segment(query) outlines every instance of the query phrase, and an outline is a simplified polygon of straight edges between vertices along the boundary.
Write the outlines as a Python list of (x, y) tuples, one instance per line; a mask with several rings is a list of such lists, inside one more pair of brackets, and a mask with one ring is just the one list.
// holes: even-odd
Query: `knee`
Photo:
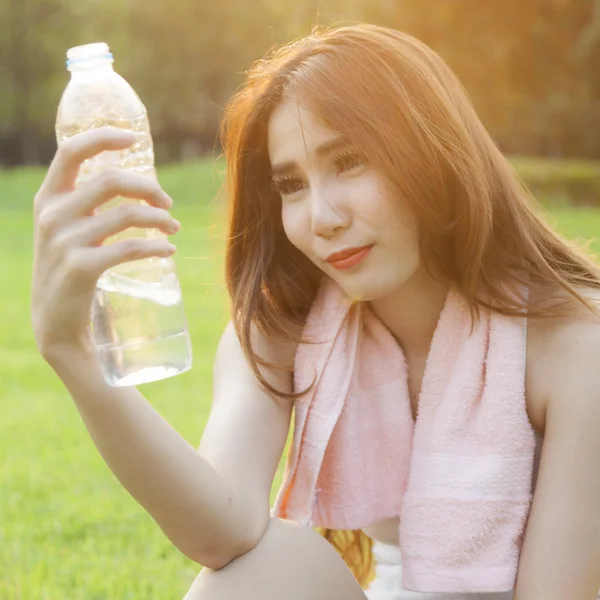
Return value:
[(289, 597), (316, 600), (322, 598), (332, 599), (337, 595), (330, 592), (338, 588), (342, 594), (340, 598), (361, 600), (365, 598), (360, 587), (341, 558), (326, 540), (311, 528), (298, 525), (292, 522), (272, 518), (263, 536), (257, 545), (247, 553), (235, 559), (219, 570), (203, 568), (183, 600), (227, 600), (231, 599), (258, 600), (271, 600)]

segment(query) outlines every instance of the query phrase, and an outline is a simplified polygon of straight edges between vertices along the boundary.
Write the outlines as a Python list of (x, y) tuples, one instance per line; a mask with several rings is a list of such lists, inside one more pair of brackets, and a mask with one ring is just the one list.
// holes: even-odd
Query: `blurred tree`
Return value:
[(8, 0), (0, 5), (0, 56), (2, 56), (0, 75), (0, 131), (9, 151), (8, 161), (15, 164), (40, 161), (40, 140), (44, 133), (40, 128), (43, 115), (47, 112), (46, 98), (48, 69), (53, 53), (53, 45), (51, 41), (51, 30), (45, 28), (59, 11), (59, 0), (45, 0), (41, 1), (23, 0)]
[(53, 128), (57, 104), (69, 77), (64, 65), (65, 51), (71, 46), (96, 41), (107, 41), (115, 56), (115, 68), (134, 85), (149, 110), (159, 160), (169, 160), (212, 150), (216, 143), (216, 131), (222, 107), (240, 82), (251, 63), (271, 46), (309, 33), (314, 24), (338, 24), (369, 21), (411, 32), (439, 52), (459, 76), (488, 129), (505, 151), (541, 155), (600, 157), (600, 0), (506, 0), (500, 3), (473, 0), (273, 0), (202, 2), (191, 0), (85, 0), (0, 0), (0, 164), (47, 162), (55, 148)]
[(414, 34), (439, 52), (457, 73), (468, 90), (483, 120), (506, 151), (561, 156), (600, 156), (600, 137), (592, 132), (600, 126), (598, 72), (600, 33), (600, 2), (596, 0), (525, 0), (493, 3), (483, 3), (473, 0), (404, 0), (387, 5), (387, 19), (396, 26)]
[[(79, 3), (68, 0), (1, 0), (0, 8), (0, 163), (16, 164), (45, 162), (55, 149), (54, 126), (56, 111), (61, 94), (69, 79), (65, 64), (67, 48), (80, 44), (110, 38), (121, 40), (128, 33), (124, 27), (118, 28), (120, 21), (118, 12), (124, 4), (116, 0), (99, 2), (90, 0), (86, 3)], [(95, 14), (91, 11), (94, 4), (102, 8)]]
[[(207, 3), (200, 3), (195, 0), (178, 0), (169, 4), (156, 0), (130, 0), (130, 21), (135, 34), (131, 48), (132, 67), (130, 77), (122, 73), (134, 85), (147, 106), (158, 148), (163, 157), (176, 158), (183, 151), (211, 151), (215, 145), (217, 123), (223, 106), (235, 88), (241, 83), (245, 70), (253, 60), (261, 56), (268, 44), (269, 32), (268, 7), (260, 0), (250, 3), (238, 1)], [(151, 46), (156, 48), (149, 52)]]

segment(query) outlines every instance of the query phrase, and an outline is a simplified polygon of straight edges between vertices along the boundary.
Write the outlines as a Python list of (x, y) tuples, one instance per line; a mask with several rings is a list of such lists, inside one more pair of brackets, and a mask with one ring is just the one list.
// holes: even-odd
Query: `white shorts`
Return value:
[(405, 589), (402, 585), (402, 569), (400, 547), (386, 544), (374, 540), (373, 547), (373, 554), (375, 561), (375, 578), (364, 592), (369, 600), (494, 600), (512, 600), (513, 592), (478, 594), (447, 594), (415, 592)]

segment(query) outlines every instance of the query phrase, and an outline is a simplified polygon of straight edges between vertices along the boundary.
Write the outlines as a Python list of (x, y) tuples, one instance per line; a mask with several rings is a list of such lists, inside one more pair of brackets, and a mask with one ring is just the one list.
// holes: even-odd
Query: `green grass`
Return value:
[[(0, 600), (112, 600), (181, 599), (201, 567), (177, 552), (146, 512), (129, 496), (112, 475), (95, 448), (71, 400), (58, 379), (37, 353), (30, 326), (29, 301), (32, 255), (31, 201), (45, 174), (40, 168), (0, 173), (0, 340)], [(227, 321), (227, 301), (223, 280), (223, 206), (213, 200), (219, 179), (209, 162), (158, 169), (162, 183), (175, 200), (173, 215), (183, 222), (182, 230), (173, 238), (178, 247), (176, 257), (194, 348), (194, 369), (177, 377), (140, 387), (143, 394), (191, 445), (197, 446), (207, 418), (211, 400), (212, 361), (220, 333)], [(570, 236), (589, 238), (600, 235), (600, 211), (561, 209), (552, 213), (560, 229)], [(279, 486), (281, 467), (273, 488)]]
[[(0, 173), (0, 290), (1, 294), (0, 357), (0, 584), (0, 600), (83, 599), (181, 599), (201, 567), (178, 552), (151, 519), (116, 481), (96, 450), (71, 399), (56, 376), (37, 353), (30, 325), (29, 303), (32, 257), (31, 201), (45, 174), (40, 168)], [(140, 387), (143, 394), (192, 445), (197, 446), (207, 418), (211, 400), (212, 361), (221, 330), (227, 322), (228, 305), (223, 283), (223, 207), (214, 199), (219, 179), (206, 164), (165, 169), (159, 173), (164, 187), (176, 200), (172, 212), (184, 225), (173, 240), (179, 248), (176, 257), (193, 344), (194, 369), (177, 377)]]

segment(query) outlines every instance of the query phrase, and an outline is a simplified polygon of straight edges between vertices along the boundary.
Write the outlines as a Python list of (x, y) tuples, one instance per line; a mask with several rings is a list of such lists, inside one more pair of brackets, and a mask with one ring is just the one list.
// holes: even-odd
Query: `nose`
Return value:
[(324, 190), (315, 186), (313, 189), (311, 200), (311, 225), (313, 234), (318, 237), (329, 238), (348, 228), (350, 225), (351, 220), (349, 212), (344, 205), (343, 198), (333, 190)]

